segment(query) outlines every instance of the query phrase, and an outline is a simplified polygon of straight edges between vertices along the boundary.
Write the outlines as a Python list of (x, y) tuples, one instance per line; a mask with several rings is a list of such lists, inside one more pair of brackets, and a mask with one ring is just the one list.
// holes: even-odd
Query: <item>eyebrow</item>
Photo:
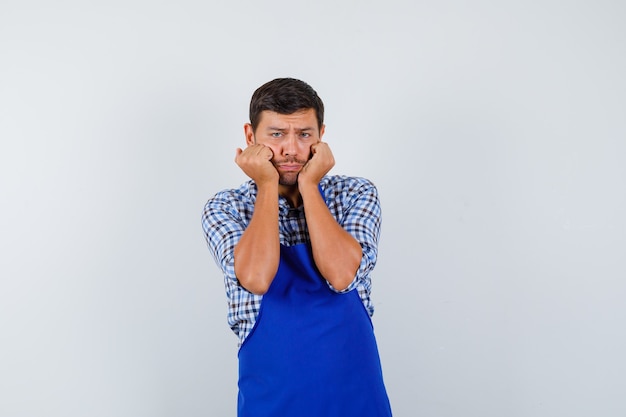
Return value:
[[(288, 130), (287, 128), (283, 128), (272, 126), (270, 126), (266, 128), (269, 131), (284, 131)], [(294, 129), (298, 132), (302, 132), (314, 130), (314, 128), (312, 127), (306, 127), (299, 129)]]

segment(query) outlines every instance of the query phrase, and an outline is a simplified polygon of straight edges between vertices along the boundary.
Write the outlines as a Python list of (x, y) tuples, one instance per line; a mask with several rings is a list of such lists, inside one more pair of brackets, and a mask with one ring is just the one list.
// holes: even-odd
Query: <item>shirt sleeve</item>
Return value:
[(226, 292), (229, 300), (234, 293), (235, 287), (239, 285), (234, 269), (234, 249), (244, 232), (247, 225), (237, 209), (233, 204), (232, 196), (228, 197), (219, 192), (217, 195), (208, 201), (204, 208), (202, 219), (202, 225), (207, 243), (209, 249), (215, 261), (222, 270), (224, 274), (225, 280)]
[(381, 223), (381, 209), (377, 189), (369, 180), (360, 179), (345, 195), (343, 214), (338, 220), (340, 225), (358, 241), (362, 249), (362, 258), (354, 279), (350, 285), (342, 291), (338, 291), (328, 284), (334, 291), (343, 293), (348, 292), (361, 285), (368, 293), (371, 287), (371, 280), (370, 275), (376, 264)]
[(235, 274), (234, 265), (234, 249), (248, 225), (253, 209), (253, 204), (236, 190), (222, 191), (207, 202), (204, 208), (202, 218), (202, 225), (209, 250), (216, 262), (223, 272), (226, 295), (228, 299), (228, 322), (231, 328), (238, 337), (240, 346), (253, 328), (259, 312), (262, 296), (251, 293), (241, 286)]

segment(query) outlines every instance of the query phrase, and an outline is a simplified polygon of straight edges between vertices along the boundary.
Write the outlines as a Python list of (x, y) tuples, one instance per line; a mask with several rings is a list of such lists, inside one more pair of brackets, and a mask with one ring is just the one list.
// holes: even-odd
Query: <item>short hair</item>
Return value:
[(323, 126), (324, 106), (322, 101), (313, 88), (303, 81), (291, 78), (278, 78), (264, 84), (254, 92), (251, 99), (249, 112), (250, 122), (253, 131), (255, 131), (260, 121), (261, 113), (266, 110), (272, 111), (283, 115), (292, 114), (301, 110), (314, 109), (317, 119), (319, 130)]

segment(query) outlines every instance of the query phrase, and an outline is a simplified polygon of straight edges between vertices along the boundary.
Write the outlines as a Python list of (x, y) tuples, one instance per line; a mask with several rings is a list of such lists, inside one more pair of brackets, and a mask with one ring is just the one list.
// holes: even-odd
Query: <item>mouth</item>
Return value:
[(302, 169), (303, 165), (303, 164), (297, 162), (293, 162), (289, 161), (291, 162), (285, 162), (277, 164), (277, 168), (283, 171), (298, 171)]

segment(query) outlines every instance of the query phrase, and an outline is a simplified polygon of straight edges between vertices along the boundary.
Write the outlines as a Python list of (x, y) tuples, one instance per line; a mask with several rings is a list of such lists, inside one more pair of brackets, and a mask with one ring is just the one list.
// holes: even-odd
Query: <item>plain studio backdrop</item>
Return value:
[(254, 89), (272, 78), (290, 76), (308, 81), (326, 102), (326, 138), (338, 161), (332, 173), (368, 177), (378, 185), (384, 211), (378, 265), (373, 276), (374, 323), (394, 415), (403, 417), (626, 416), (626, 162), (626, 5), (617, 1), (228, 1), (1, 1), (0, 6), (0, 416), (5, 417), (84, 417), (235, 416), (238, 342), (226, 324), (226, 304), (222, 276), (206, 248), (199, 219), (205, 201), (216, 192), (247, 180), (233, 161), (236, 147), (243, 146), (248, 102)]

